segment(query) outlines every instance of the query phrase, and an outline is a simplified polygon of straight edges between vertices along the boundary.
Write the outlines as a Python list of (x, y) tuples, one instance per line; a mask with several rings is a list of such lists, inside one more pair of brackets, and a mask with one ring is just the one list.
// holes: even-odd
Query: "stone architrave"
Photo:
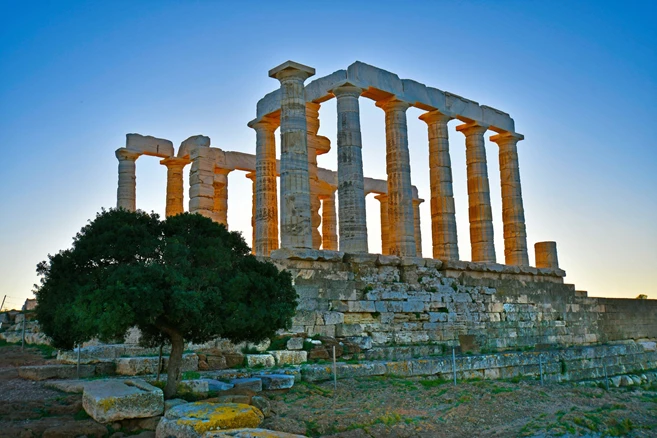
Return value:
[(116, 150), (115, 154), (119, 162), (118, 169), (117, 207), (132, 211), (136, 211), (136, 160), (141, 154), (124, 148), (120, 148)]
[(256, 154), (255, 163), (256, 185), (255, 240), (255, 254), (261, 256), (269, 256), (272, 250), (278, 249), (278, 203), (276, 157), (275, 137), (274, 132), (278, 125), (278, 121), (272, 119), (264, 118), (264, 119), (250, 122), (249, 126), (256, 131)]
[(335, 197), (335, 193), (333, 192), (329, 195), (325, 195), (321, 196), (322, 204), (322, 249), (327, 250), (331, 250), (338, 251), (337, 223), (336, 218)]
[(390, 254), (400, 256), (416, 256), (416, 249), (413, 210), (413, 198), (411, 180), (410, 157), (408, 145), (407, 122), (406, 114), (409, 104), (394, 97), (379, 101), (375, 104), (385, 111), (386, 133), (386, 149), (389, 222), (389, 242)]
[(516, 265), (529, 266), (525, 219), (520, 178), (517, 142), (524, 139), (523, 135), (508, 132), (492, 136), (489, 139), (499, 145), (499, 162), (502, 198), (502, 209), (505, 261), (506, 265)]
[(430, 111), (418, 117), (428, 124), (430, 179), (432, 232), (433, 258), (443, 260), (459, 260), (457, 232), (452, 181), (452, 175), (447, 124), (452, 118), (437, 111)]
[(255, 255), (255, 242), (256, 238), (255, 227), (256, 202), (256, 176), (255, 172), (248, 172), (245, 176), (252, 181), (252, 213), (251, 218), (252, 234), (251, 253)]
[(305, 94), (304, 81), (315, 74), (315, 69), (291, 61), (287, 61), (269, 71), (269, 76), (278, 79), (281, 85), (281, 121), (280, 125), (281, 147), (280, 170), (281, 198), (280, 216), (281, 232), (281, 244), (283, 248), (312, 248), (312, 227), (310, 193), (310, 185), (308, 169), (308, 157)]
[(362, 92), (360, 88), (346, 84), (332, 90), (337, 99), (338, 189), (339, 212), (338, 212), (340, 232), (339, 237), (339, 250), (348, 253), (368, 253), (368, 245), (362, 152), (359, 106), (359, 98)]
[(306, 102), (306, 109), (307, 143), (308, 145), (308, 169), (310, 188), (311, 221), (312, 227), (312, 248), (319, 249), (322, 242), (322, 238), (319, 229), (321, 222), (321, 217), (319, 213), (320, 206), (318, 173), (317, 156), (320, 150), (320, 141), (326, 138), (318, 136), (319, 126), (320, 126), (319, 115), (320, 104), (311, 102)]
[(214, 190), (213, 220), (224, 225), (228, 228), (227, 216), (228, 202), (228, 175), (233, 169), (219, 168), (215, 168), (214, 173), (214, 182), (213, 180)]
[(191, 172), (190, 170), (189, 209), (190, 213), (197, 213), (214, 220), (215, 219), (214, 210), (214, 169), (215, 165), (210, 147), (195, 147), (190, 150), (190, 158), (192, 162)]
[(388, 200), (388, 194), (381, 194), (374, 197), (380, 202), (380, 213), (382, 254), (384, 255), (389, 255), (389, 223)]
[(413, 199), (414, 217), (414, 224), (416, 247), (416, 257), (422, 257), (422, 245), (421, 232), (420, 211), (419, 206), (425, 200), (421, 199)]
[(471, 258), (472, 262), (492, 263), (496, 262), (489, 183), (484, 138), (484, 133), (489, 129), (485, 126), (474, 124), (457, 125), (457, 130), (466, 136), (466, 158), (470, 230), (470, 235), (472, 254)]
[(176, 215), (184, 212), (184, 195), (183, 172), (185, 166), (190, 163), (190, 159), (170, 157), (160, 161), (160, 164), (165, 165), (167, 169), (166, 215), (167, 217)]

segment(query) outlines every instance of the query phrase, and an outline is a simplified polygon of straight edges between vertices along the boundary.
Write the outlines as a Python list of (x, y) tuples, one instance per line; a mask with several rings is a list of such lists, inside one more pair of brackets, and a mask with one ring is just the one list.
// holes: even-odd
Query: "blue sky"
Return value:
[[(529, 241), (557, 240), (561, 265), (568, 273), (567, 281), (592, 295), (634, 297), (641, 292), (657, 299), (657, 143), (653, 127), (657, 118), (657, 35), (655, 2), (566, 1), (356, 2), (247, 2), (187, 1), (37, 2), (0, 0), (0, 138), (6, 161), (0, 172), (0, 295), (9, 295), (9, 305), (20, 305), (36, 281), (35, 264), (68, 245), (76, 231), (102, 207), (115, 206), (117, 171), (114, 150), (124, 145), (126, 133), (137, 132), (170, 139), (177, 145), (190, 135), (207, 134), (216, 148), (254, 153), (255, 133), (245, 125), (254, 117), (256, 101), (279, 85), (266, 72), (288, 58), (315, 67), (319, 78), (359, 60), (510, 113), (526, 140), (518, 144)], [(366, 176), (385, 177), (383, 112), (364, 97), (360, 99)], [(166, 169), (155, 159), (145, 156), (137, 161), (138, 208), (164, 213)], [(461, 256), (469, 259), (464, 139), (449, 123)], [(412, 179), (423, 198), (429, 200), (426, 125), (417, 119), (421, 110), (408, 110)], [(250, 242), (250, 181), (237, 171), (229, 176), (229, 228), (243, 231)], [(498, 261), (503, 261), (499, 176), (495, 144), (487, 142)], [(335, 101), (329, 101), (320, 109), (321, 133), (335, 142)], [(380, 248), (377, 200), (367, 198), (370, 249)], [(424, 255), (430, 254), (429, 205), (422, 204)], [(335, 169), (335, 151), (319, 158), (319, 165)]]

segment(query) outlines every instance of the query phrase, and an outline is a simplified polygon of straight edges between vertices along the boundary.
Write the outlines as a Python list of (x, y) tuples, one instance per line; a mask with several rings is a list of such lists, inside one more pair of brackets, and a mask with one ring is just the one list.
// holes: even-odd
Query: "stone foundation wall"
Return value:
[(277, 266), (292, 273), (300, 301), (291, 332), (345, 338), (358, 343), (364, 348), (379, 345), (402, 345), (433, 342), (450, 346), (458, 346), (464, 352), (576, 346), (630, 339), (657, 339), (657, 300), (637, 300), (590, 298), (562, 280), (566, 273), (557, 269), (544, 269), (464, 262), (446, 262), (430, 259), (402, 258), (369, 254), (355, 255), (326, 251), (310, 251), (305, 254), (287, 254), (285, 258), (271, 259)]

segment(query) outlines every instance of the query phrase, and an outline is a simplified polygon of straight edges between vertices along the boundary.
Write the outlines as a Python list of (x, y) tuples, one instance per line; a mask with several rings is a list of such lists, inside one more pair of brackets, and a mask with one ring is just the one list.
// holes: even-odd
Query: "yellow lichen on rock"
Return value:
[[(158, 426), (158, 436), (178, 436), (177, 431), (188, 431), (192, 430), (199, 436), (209, 431), (244, 428), (255, 428), (263, 421), (264, 416), (260, 410), (253, 406), (235, 403), (218, 404), (203, 402), (198, 402), (177, 406), (168, 411)], [(192, 436), (190, 435), (180, 434), (180, 436)], [(165, 429), (167, 433), (163, 434)]]

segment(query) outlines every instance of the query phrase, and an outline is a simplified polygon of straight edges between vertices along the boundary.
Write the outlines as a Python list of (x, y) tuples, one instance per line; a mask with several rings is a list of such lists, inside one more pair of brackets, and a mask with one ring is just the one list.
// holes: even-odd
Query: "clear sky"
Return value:
[[(210, 135), (214, 148), (255, 153), (255, 133), (245, 124), (255, 116), (256, 101), (279, 85), (266, 71), (288, 59), (314, 67), (319, 78), (359, 60), (510, 113), (526, 140), (518, 144), (531, 261), (535, 241), (557, 240), (561, 267), (568, 272), (566, 281), (594, 296), (634, 297), (642, 293), (657, 300), (657, 34), (655, 1), (360, 1), (303, 2), (137, 1), (42, 2), (0, 0), (0, 138), (5, 162), (0, 171), (0, 295), (9, 295), (7, 307), (20, 306), (37, 280), (34, 267), (49, 254), (69, 246), (73, 235), (101, 208), (116, 204), (117, 165), (114, 150), (125, 145), (125, 133), (135, 132), (170, 139), (177, 145), (192, 134)], [(424, 255), (431, 255), (427, 136), (426, 125), (416, 118), (423, 112), (413, 108), (408, 111), (412, 180), (427, 201), (421, 207)], [(383, 112), (363, 97), (361, 111), (366, 176), (385, 178), (385, 136)], [(450, 135), (461, 258), (470, 258), (467, 213), (464, 140), (452, 121)], [(166, 170), (154, 157), (141, 157), (137, 163), (137, 206), (164, 214)], [(229, 176), (229, 228), (243, 231), (250, 243), (251, 184), (240, 171)], [(487, 141), (498, 262), (504, 262), (497, 145)], [(367, 198), (370, 250), (380, 251), (378, 201)], [(329, 101), (320, 109), (321, 133), (336, 143), (335, 101)], [(335, 150), (319, 159), (320, 166), (336, 169)]]

